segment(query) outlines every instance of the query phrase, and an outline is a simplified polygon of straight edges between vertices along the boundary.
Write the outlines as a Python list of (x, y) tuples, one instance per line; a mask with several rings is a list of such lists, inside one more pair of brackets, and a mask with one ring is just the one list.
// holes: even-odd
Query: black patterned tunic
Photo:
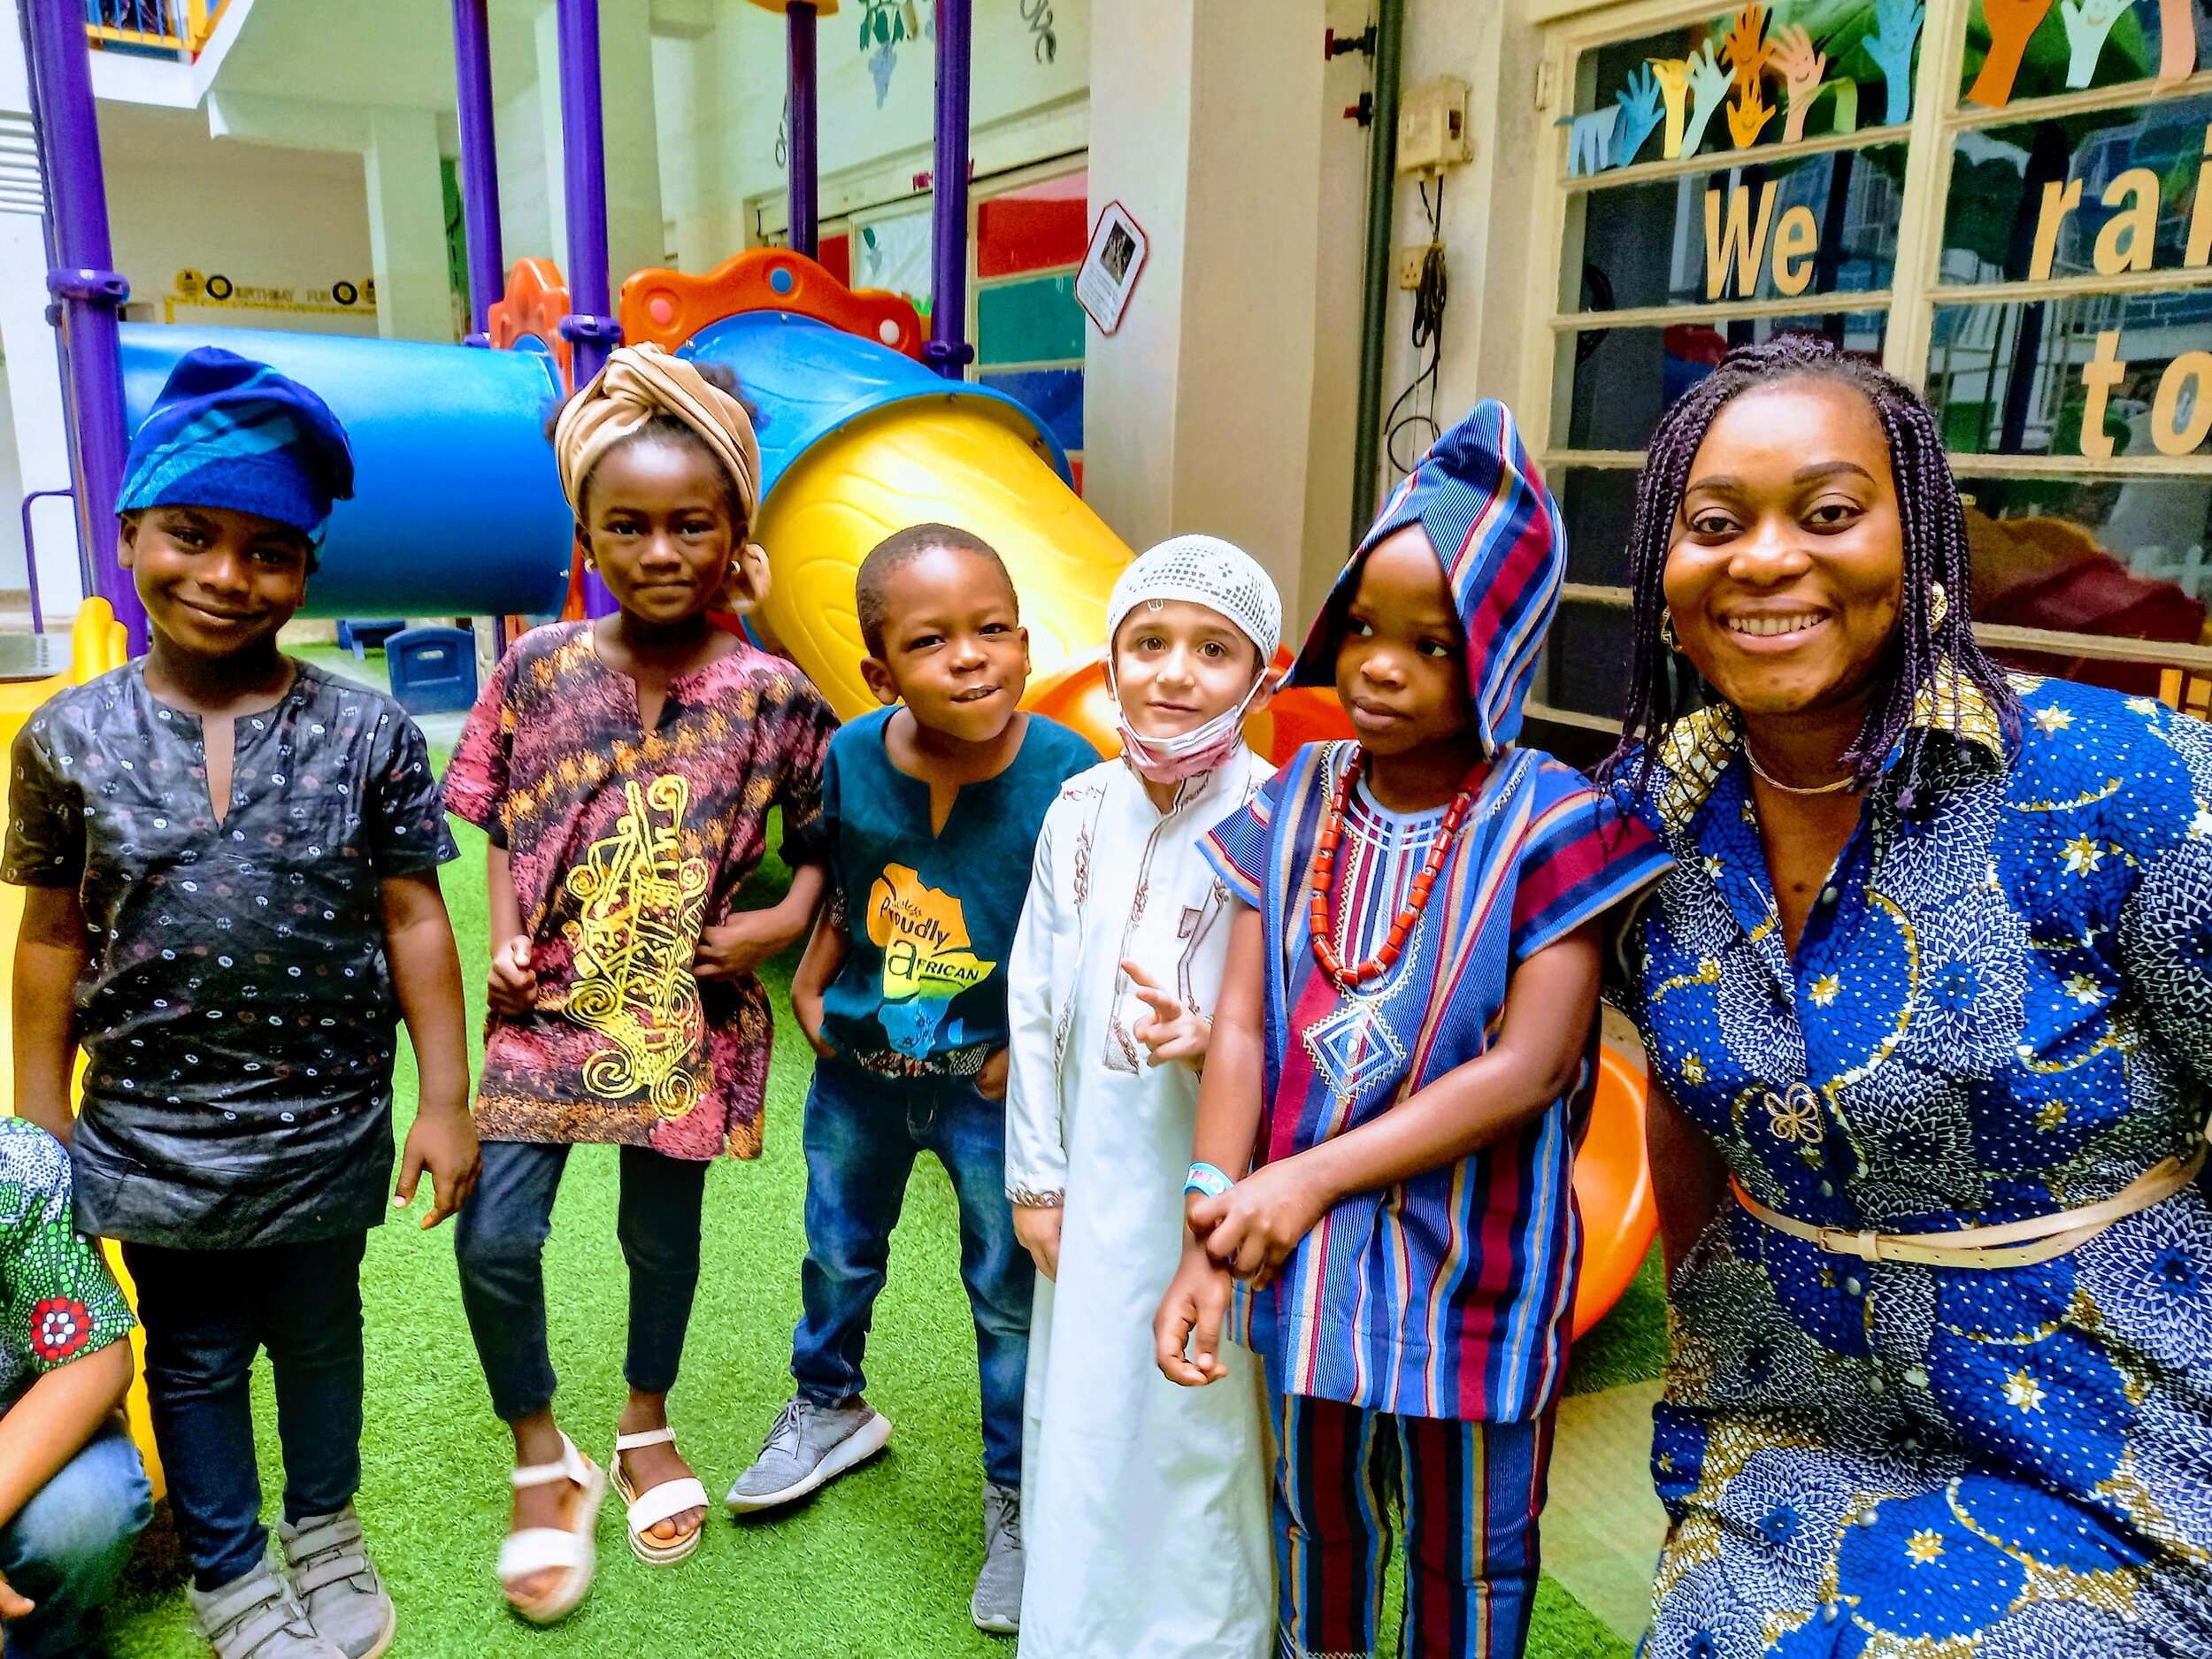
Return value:
[(145, 687), (142, 659), (58, 695), (33, 715), (16, 741), (4, 879), (20, 886), (75, 887), (86, 915), (89, 958), (75, 993), (76, 1032), (86, 1056), (82, 1102), (72, 1141), (77, 1223), (85, 1232), (175, 1248), (234, 1248), (330, 1237), (374, 1225), (384, 1214), (392, 1165), (391, 1079), (398, 1013), (386, 951), (382, 879), (428, 874), (456, 853), (421, 733), (393, 699), (299, 664), (294, 686), (269, 710), (236, 719), (231, 805), (219, 825), (211, 809), (200, 718), (163, 705)]

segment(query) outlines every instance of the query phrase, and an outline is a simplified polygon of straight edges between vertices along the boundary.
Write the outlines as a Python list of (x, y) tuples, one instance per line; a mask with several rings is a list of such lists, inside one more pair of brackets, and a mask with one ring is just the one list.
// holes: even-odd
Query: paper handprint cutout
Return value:
[(2053, 0), (1984, 0), (1984, 12), (1991, 35), (1991, 43), (1980, 71), (1966, 96), (1968, 101), (1990, 108), (2001, 108), (2008, 102), (2031, 37), (2049, 11)]
[(1571, 126), (1568, 169), (1570, 176), (1584, 176), (1601, 172), (1614, 165), (1613, 144), (1615, 128), (1623, 111), (1618, 103), (1601, 110), (1570, 118), (1562, 118), (1563, 123)]
[(2133, 0), (2060, 0), (2060, 9), (2069, 49), (2069, 67), (2064, 84), (2072, 89), (2090, 87), (2102, 48), (2116, 19), (2133, 4)]

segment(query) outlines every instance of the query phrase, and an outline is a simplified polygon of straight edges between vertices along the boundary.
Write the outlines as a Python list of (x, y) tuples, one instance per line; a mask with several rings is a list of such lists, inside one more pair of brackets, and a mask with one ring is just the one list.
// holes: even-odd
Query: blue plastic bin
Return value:
[(406, 625), (403, 618), (370, 620), (340, 619), (336, 625), (336, 641), (341, 649), (350, 650), (357, 660), (365, 660), (367, 649), (384, 649), (390, 638), (404, 630)]
[(419, 626), (398, 631), (384, 641), (392, 694), (411, 715), (468, 710), (473, 705), (478, 688), (475, 641), (471, 630), (448, 626)]

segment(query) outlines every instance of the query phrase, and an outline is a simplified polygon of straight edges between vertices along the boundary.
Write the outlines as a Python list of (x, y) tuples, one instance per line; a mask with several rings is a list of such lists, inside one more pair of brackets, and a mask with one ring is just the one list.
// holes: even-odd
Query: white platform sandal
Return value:
[(673, 1429), (666, 1428), (618, 1434), (611, 1464), (615, 1488), (627, 1506), (626, 1526), (631, 1548), (639, 1559), (650, 1564), (672, 1564), (687, 1558), (697, 1549), (704, 1532), (704, 1521), (678, 1540), (664, 1544), (648, 1536), (648, 1529), (692, 1509), (707, 1509), (710, 1504), (703, 1486), (695, 1477), (685, 1477), (661, 1483), (640, 1494), (631, 1483), (620, 1454), (632, 1449), (675, 1441)]
[(606, 1471), (580, 1454), (564, 1433), (561, 1462), (514, 1468), (511, 1477), (513, 1487), (522, 1489), (567, 1480), (581, 1489), (572, 1528), (534, 1527), (510, 1533), (502, 1544), (496, 1572), (503, 1588), (522, 1577), (558, 1569), (565, 1576), (552, 1592), (526, 1605), (509, 1598), (510, 1606), (525, 1621), (541, 1625), (556, 1623), (580, 1605), (591, 1586), (595, 1569), (595, 1526), (606, 1488)]

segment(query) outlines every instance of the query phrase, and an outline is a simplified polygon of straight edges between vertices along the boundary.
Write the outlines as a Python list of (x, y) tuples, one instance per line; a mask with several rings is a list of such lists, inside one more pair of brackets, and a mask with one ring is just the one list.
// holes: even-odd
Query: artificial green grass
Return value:
[(1655, 1244), (1611, 1311), (1573, 1346), (1565, 1392), (1576, 1395), (1655, 1379), (1662, 1374), (1668, 1350), (1663, 1273), (1659, 1249)]
[[(869, 1348), (868, 1396), (897, 1426), (887, 1454), (797, 1507), (746, 1525), (727, 1520), (718, 1500), (753, 1455), (789, 1393), (789, 1336), (798, 1316), (804, 1175), (799, 1133), (810, 1056), (787, 1012), (788, 956), (762, 972), (778, 1017), (763, 1159), (713, 1169), (707, 1184), (703, 1271), (682, 1376), (670, 1405), (683, 1448), (716, 1501), (700, 1551), (676, 1568), (646, 1567), (627, 1550), (615, 1503), (598, 1526), (600, 1571), (588, 1601), (562, 1625), (536, 1630), (506, 1612), (493, 1569), (508, 1517), (511, 1442), (490, 1412), (458, 1295), (449, 1226), (424, 1233), (414, 1225), (428, 1198), (372, 1234), (364, 1276), (368, 1390), (360, 1512), (401, 1617), (396, 1659), (675, 1654), (731, 1659), (891, 1659), (1012, 1654), (1013, 1643), (974, 1630), (967, 1602), (981, 1558), (979, 1429), (972, 1326), (957, 1272), (957, 1210), (941, 1166), (923, 1158), (910, 1191)], [(564, 1427), (595, 1460), (607, 1460), (620, 1406), (627, 1281), (615, 1236), (616, 1149), (581, 1146), (569, 1163), (546, 1256), (552, 1353), (562, 1380), (557, 1408)], [(107, 1642), (115, 1659), (202, 1659), (173, 1551), (153, 1538), (112, 1612)], [(455, 820), (462, 856), (443, 882), (464, 964), (472, 1049), (480, 1052), (487, 941), (482, 835)], [(1624, 1659), (1631, 1650), (1555, 1581), (1544, 1579), (1527, 1652), (1540, 1659)], [(254, 1407), (272, 1528), (281, 1480), (274, 1404), (265, 1363), (257, 1367)], [(403, 1042), (395, 1087), (402, 1134), (416, 1097), (412, 1055)], [(788, 875), (772, 858), (750, 902), (765, 902)]]

